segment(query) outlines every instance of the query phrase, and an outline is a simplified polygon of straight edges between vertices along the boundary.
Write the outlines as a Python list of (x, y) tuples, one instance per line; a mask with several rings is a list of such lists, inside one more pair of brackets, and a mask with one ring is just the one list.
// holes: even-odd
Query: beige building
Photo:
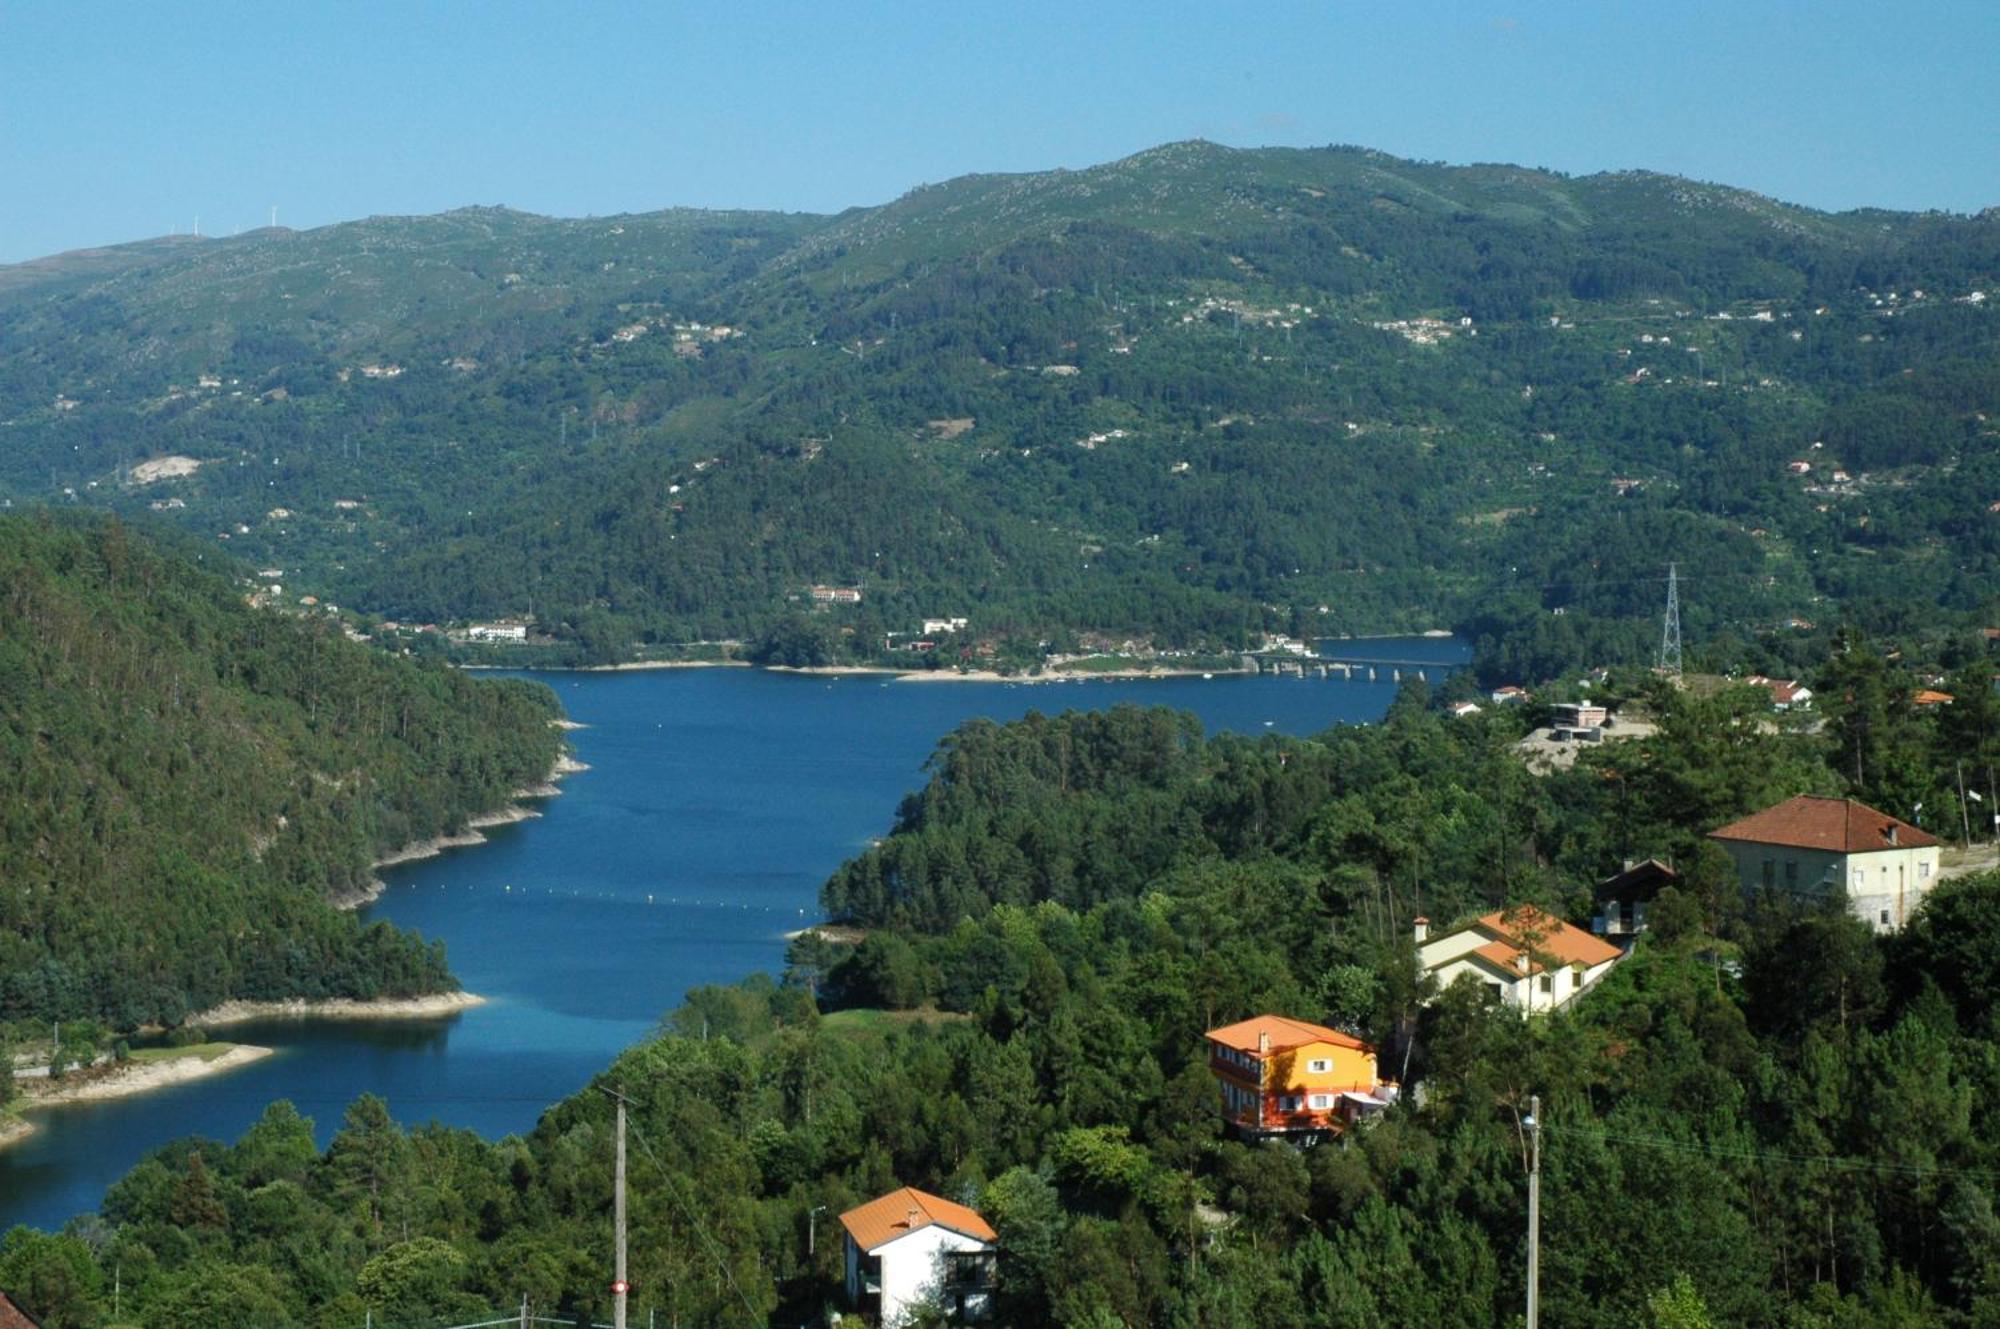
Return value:
[(1810, 900), (1842, 895), (1855, 915), (1880, 932), (1902, 928), (1938, 880), (1939, 840), (1921, 829), (1851, 799), (1800, 795), (1709, 834), (1733, 858), (1745, 893), (1780, 892)]

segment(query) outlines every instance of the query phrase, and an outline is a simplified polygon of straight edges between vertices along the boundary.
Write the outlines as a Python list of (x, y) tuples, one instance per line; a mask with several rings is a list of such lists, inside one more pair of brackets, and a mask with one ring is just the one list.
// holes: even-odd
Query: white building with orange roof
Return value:
[(1207, 1031), (1211, 1072), (1221, 1085), (1224, 1120), (1240, 1134), (1253, 1138), (1313, 1136), (1342, 1129), (1351, 1122), (1376, 1115), (1397, 1097), (1397, 1087), (1378, 1080), (1376, 1048), (1348, 1033), (1270, 1013)]
[(845, 1230), (846, 1295), (857, 1311), (875, 1314), (879, 1324), (891, 1329), (906, 1322), (919, 1306), (936, 1306), (955, 1320), (983, 1319), (990, 1310), (997, 1234), (975, 1210), (906, 1186), (841, 1214), (840, 1220)]
[(1616, 946), (1535, 907), (1523, 905), (1485, 915), (1465, 926), (1432, 939), (1428, 934), (1428, 919), (1414, 920), (1420, 970), (1434, 978), (1441, 990), (1467, 975), (1488, 986), (1501, 1001), (1527, 1014), (1555, 1010), (1570, 1002), (1604, 976), (1625, 954)]

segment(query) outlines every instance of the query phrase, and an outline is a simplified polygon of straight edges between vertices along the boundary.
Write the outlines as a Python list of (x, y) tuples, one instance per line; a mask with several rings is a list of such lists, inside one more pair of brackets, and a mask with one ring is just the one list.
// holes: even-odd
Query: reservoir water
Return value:
[[(369, 913), (444, 939), (455, 973), (489, 1004), (436, 1022), (286, 1022), (232, 1027), (222, 1037), (276, 1048), (277, 1055), (229, 1074), (128, 1099), (34, 1113), (43, 1130), (0, 1154), (0, 1232), (17, 1222), (52, 1228), (99, 1205), (107, 1187), (153, 1148), (191, 1134), (232, 1141), (275, 1099), (288, 1098), (314, 1120), (323, 1145), (356, 1095), (376, 1091), (406, 1125), (435, 1119), (492, 1137), (530, 1129), (543, 1109), (576, 1090), (626, 1046), (646, 1035), (690, 987), (782, 968), (784, 933), (816, 919), (816, 891), (833, 869), (884, 831), (940, 738), (965, 719), (1110, 706), (1125, 701), (1191, 710), (1210, 731), (1314, 733), (1336, 722), (1377, 720), (1396, 693), (1386, 665), (1376, 681), (1262, 676), (1019, 685), (788, 675), (741, 669), (542, 675), (583, 728), (570, 736), (588, 771), (571, 777), (540, 818), (490, 831), (491, 843), (396, 869)], [(1330, 643), (1338, 658), (1435, 661), (1430, 678), (1466, 657), (1464, 643), (1432, 637)]]

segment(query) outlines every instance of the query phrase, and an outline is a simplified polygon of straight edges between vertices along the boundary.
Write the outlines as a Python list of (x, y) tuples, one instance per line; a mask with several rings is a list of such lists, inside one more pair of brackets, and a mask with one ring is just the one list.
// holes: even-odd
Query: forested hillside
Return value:
[(333, 905), (366, 889), (374, 857), (405, 842), (452, 830), (546, 776), (559, 751), (554, 698), (534, 684), (475, 681), (456, 671), (414, 663), (346, 640), (334, 622), (249, 608), (243, 587), (201, 564), (233, 566), (211, 554), (165, 549), (113, 520), (59, 520), (46, 516), (0, 518), (0, 918), (0, 1021), (91, 1016), (121, 1027), (180, 1018), (224, 999), (399, 995), (455, 987), (439, 948), (381, 923), (364, 928)]
[[(1704, 831), (1797, 790), (1848, 791), (1847, 745), (1857, 725), (1912, 763), (1994, 759), (1991, 705), (1983, 736), (1862, 697), (1821, 734), (1765, 723), (1766, 700), (1750, 689), (1702, 699), (1654, 687), (1656, 736), (1604, 747), (1567, 772), (1530, 779), (1511, 748), (1521, 716), (1445, 720), (1412, 686), (1383, 723), (1303, 739), (1206, 737), (1186, 717), (1141, 709), (967, 726), (948, 740), (886, 839), (827, 883), (829, 908), (870, 928), (858, 944), (801, 938), (784, 977), (696, 991), (662, 1028), (522, 1138), (490, 1143), (442, 1126), (402, 1132), (375, 1099), (355, 1103), (326, 1153), (284, 1103), (236, 1144), (191, 1139), (163, 1148), (110, 1192), (102, 1217), (58, 1236), (18, 1230), (0, 1245), (0, 1281), (62, 1329), (107, 1325), (114, 1277), (127, 1321), (161, 1329), (231, 1324), (422, 1329), (529, 1309), (568, 1318), (608, 1318), (612, 1087), (632, 1099), (632, 1322), (744, 1326), (806, 1323), (838, 1297), (841, 1255), (833, 1214), (904, 1183), (974, 1203), (1000, 1234), (998, 1323), (1267, 1329), (1510, 1323), (1523, 1302), (1524, 1113), (1533, 1094), (1544, 1106), (1542, 1316), (1548, 1326), (1870, 1329), (1990, 1324), (2000, 1290), (2000, 1225), (1992, 1210), (2000, 1057), (1988, 956), (2000, 942), (2000, 875), (1946, 882), (1903, 936), (1880, 940), (1846, 914), (1745, 907)], [(1419, 911), (1443, 922), (1514, 901), (1587, 908), (1591, 881), (1633, 853), (1673, 855), (1687, 881), (1659, 896), (1634, 955), (1565, 1016), (1525, 1021), (1472, 985), (1430, 994), (1418, 980), (1408, 928)], [(1375, 1039), (1406, 1093), (1379, 1124), (1312, 1149), (1225, 1139), (1202, 1031), (1261, 1010), (1324, 1021)], [(1908, 679), (1876, 656), (1869, 675), (1895, 696)]]
[(139, 246), (0, 270), (0, 497), (161, 509), (164, 516), (345, 604), (406, 621), (525, 615), (585, 657), (770, 631), (819, 583), (861, 587), (861, 605), (832, 611), (836, 647), (864, 653), (926, 616), (967, 614), (981, 639), (1034, 643), (1088, 629), (1225, 647), (1260, 629), (1331, 633), (1451, 625), (1484, 640), (1483, 671), (1520, 680), (1648, 654), (1668, 561), (1680, 563), (1689, 646), (1707, 663), (1733, 666), (1847, 615), (1876, 631), (1913, 634), (1999, 619), (2000, 215), (1822, 214), (1725, 188), (1641, 172), (1575, 177), (1505, 166), (1445, 167), (1350, 148), (1242, 151), (1184, 142), (1086, 171), (967, 177), (834, 217), (687, 211), (562, 222), (496, 209)]

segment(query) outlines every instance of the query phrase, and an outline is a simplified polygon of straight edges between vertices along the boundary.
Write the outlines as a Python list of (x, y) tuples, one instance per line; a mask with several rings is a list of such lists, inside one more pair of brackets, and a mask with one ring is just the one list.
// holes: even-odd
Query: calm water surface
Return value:
[[(1377, 720), (1396, 692), (1385, 667), (1377, 681), (1262, 676), (1030, 685), (889, 682), (878, 676), (814, 677), (738, 669), (544, 675), (573, 718), (589, 726), (570, 736), (588, 771), (570, 778), (539, 819), (491, 831), (491, 844), (391, 871), (388, 890), (368, 913), (444, 939), (456, 973), (490, 1003), (446, 1022), (288, 1022), (236, 1027), (226, 1037), (276, 1048), (278, 1055), (231, 1074), (122, 1101), (37, 1114), (44, 1130), (0, 1156), (0, 1231), (18, 1221), (51, 1228), (98, 1205), (107, 1187), (156, 1146), (192, 1134), (232, 1140), (275, 1098), (289, 1098), (315, 1120), (323, 1144), (356, 1094), (379, 1092), (406, 1124), (434, 1119), (494, 1136), (521, 1131), (652, 1027), (688, 988), (782, 967), (783, 934), (816, 918), (816, 890), (836, 866), (885, 830), (939, 738), (970, 716), (1002, 718), (1136, 701), (1194, 711), (1211, 731), (1313, 733), (1335, 722)], [(1461, 642), (1420, 638), (1342, 642), (1328, 649), (1341, 657), (1461, 662)]]

